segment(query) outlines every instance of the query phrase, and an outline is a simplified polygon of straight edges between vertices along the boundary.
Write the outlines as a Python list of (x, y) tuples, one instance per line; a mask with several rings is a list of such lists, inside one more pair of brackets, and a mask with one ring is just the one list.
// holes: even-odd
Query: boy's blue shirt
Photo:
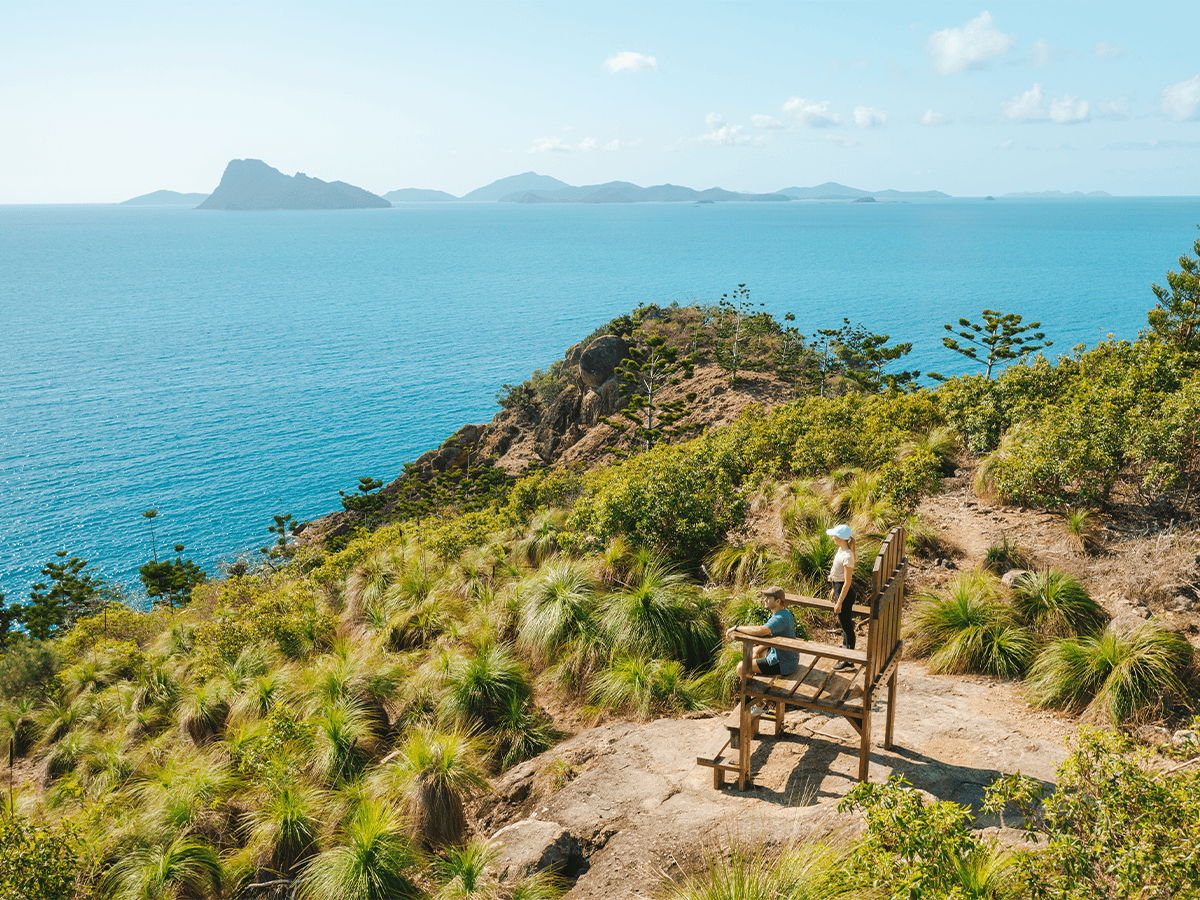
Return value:
[[(784, 608), (772, 614), (766, 623), (773, 636), (792, 638), (796, 638), (795, 619), (790, 609)], [(773, 647), (768, 650), (766, 657), (768, 663), (778, 662), (780, 667), (780, 673), (785, 675), (793, 673), (798, 668), (799, 660), (799, 653), (791, 650), (778, 650)]]

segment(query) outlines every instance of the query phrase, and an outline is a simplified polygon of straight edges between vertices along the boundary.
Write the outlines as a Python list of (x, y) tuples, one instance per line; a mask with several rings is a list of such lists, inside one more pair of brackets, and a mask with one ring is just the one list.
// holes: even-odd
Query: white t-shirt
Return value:
[(833, 560), (829, 577), (830, 582), (842, 582), (847, 580), (846, 573), (847, 566), (851, 569), (851, 579), (853, 576), (853, 554), (848, 550), (839, 548)]

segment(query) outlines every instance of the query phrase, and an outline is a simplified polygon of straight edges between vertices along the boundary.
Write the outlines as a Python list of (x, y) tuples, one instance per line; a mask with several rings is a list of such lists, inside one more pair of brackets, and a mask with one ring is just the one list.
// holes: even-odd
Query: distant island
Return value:
[(701, 190), (669, 184), (646, 187), (623, 181), (614, 181), (596, 185), (574, 186), (555, 178), (530, 171), (500, 179), (458, 198), (444, 192), (411, 188), (393, 191), (383, 195), (392, 202), (438, 201), (459, 199), (469, 202), (562, 203), (708, 202), (738, 201), (839, 200), (854, 200), (869, 197), (879, 200), (918, 199), (948, 199), (950, 195), (937, 191), (910, 192), (891, 190), (871, 192), (831, 182), (812, 187), (793, 187), (770, 193), (752, 193), (728, 191), (717, 187)]
[[(194, 205), (200, 209), (252, 210), (384, 208), (394, 204), (432, 202), (583, 203), (690, 202), (695, 203), (784, 201), (797, 200), (874, 202), (879, 201), (952, 199), (951, 195), (938, 191), (865, 190), (833, 182), (807, 187), (794, 186), (767, 193), (734, 192), (717, 187), (701, 190), (669, 183), (645, 188), (623, 180), (576, 187), (553, 177), (531, 171), (502, 178), (459, 197), (444, 191), (424, 188), (401, 188), (380, 196), (340, 181), (329, 183), (298, 173), (290, 178), (258, 159), (231, 160), (217, 189), (210, 195), (160, 190), (124, 201), (119, 205)], [(1006, 193), (1002, 199), (1061, 198), (1105, 198), (1114, 196), (1104, 191), (1082, 192), (1043, 191)]]
[(406, 188), (388, 192), (383, 198), (394, 204), (400, 202), (416, 202), (459, 201), (458, 197), (443, 191), (427, 189)]
[(168, 190), (159, 190), (121, 202), (117, 205), (174, 206), (189, 206), (194, 207), (206, 200), (211, 195), (202, 193), (184, 193)]
[(218, 187), (196, 208), (208, 210), (320, 210), (374, 208), (390, 208), (391, 202), (361, 188), (338, 181), (330, 183), (298, 173), (290, 178), (278, 170), (257, 159), (234, 159), (228, 164)]
[(1067, 193), (1055, 190), (1036, 192), (1012, 192), (1002, 195), (1003, 198), (1010, 199), (1069, 198), (1106, 198), (1114, 196), (1104, 191), (1096, 191), (1085, 193), (1078, 191)]

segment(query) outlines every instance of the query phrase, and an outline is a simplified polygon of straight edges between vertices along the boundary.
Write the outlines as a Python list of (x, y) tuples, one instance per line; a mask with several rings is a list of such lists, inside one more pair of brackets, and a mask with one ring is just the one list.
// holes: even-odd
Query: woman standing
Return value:
[[(857, 562), (857, 555), (855, 541), (851, 528), (846, 524), (841, 524), (827, 530), (826, 534), (833, 538), (838, 548), (833, 560), (829, 577), (831, 584), (831, 598), (843, 633), (842, 647), (853, 650), (855, 646), (855, 636), (853, 616), (853, 577)], [(852, 668), (853, 664), (847, 661), (840, 661), (833, 667), (838, 670)]]

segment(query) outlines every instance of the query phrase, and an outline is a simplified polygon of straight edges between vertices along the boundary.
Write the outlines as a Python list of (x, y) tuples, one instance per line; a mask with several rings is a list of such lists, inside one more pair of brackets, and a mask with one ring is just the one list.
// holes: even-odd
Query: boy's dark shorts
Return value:
[(759, 658), (757, 661), (758, 670), (760, 674), (769, 675), (776, 675), (780, 674), (781, 669), (778, 661), (774, 662), (769, 662), (764, 658)]

